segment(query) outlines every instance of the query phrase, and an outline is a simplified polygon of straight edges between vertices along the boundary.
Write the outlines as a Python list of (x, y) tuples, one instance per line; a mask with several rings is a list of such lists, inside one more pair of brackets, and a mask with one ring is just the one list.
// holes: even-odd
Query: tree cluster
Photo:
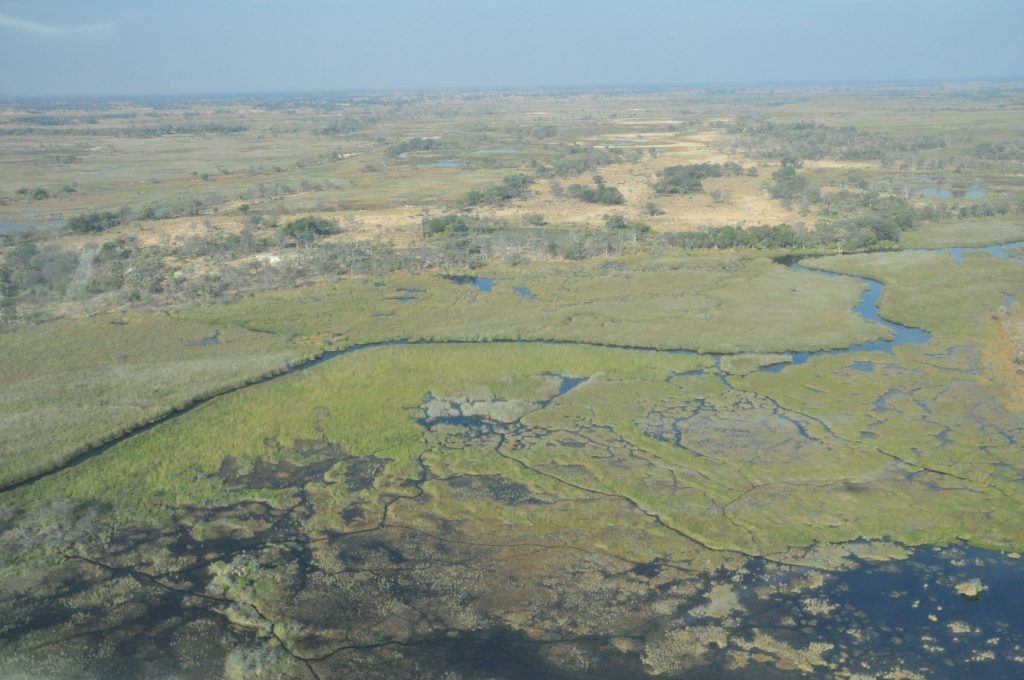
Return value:
[(123, 212), (117, 213), (107, 211), (90, 213), (73, 217), (66, 224), (67, 228), (72, 232), (84, 234), (99, 233), (113, 228), (121, 224), (124, 220), (126, 216)]
[(403, 141), (389, 149), (388, 153), (392, 156), (400, 156), (403, 154), (411, 152), (432, 151), (440, 149), (443, 146), (440, 140), (434, 139), (416, 137)]
[(317, 216), (309, 216), (289, 221), (280, 230), (280, 236), (284, 239), (292, 239), (302, 244), (307, 244), (321, 237), (339, 233), (340, 229), (336, 222)]
[(625, 203), (625, 199), (619, 189), (607, 185), (599, 175), (595, 175), (593, 179), (595, 183), (593, 187), (581, 184), (573, 184), (568, 187), (568, 191), (569, 195), (576, 199), (589, 203), (608, 205), (620, 205)]
[(659, 175), (659, 179), (655, 185), (655, 191), (660, 194), (688, 194), (701, 193), (703, 189), (702, 180), (711, 177), (719, 177), (729, 175), (739, 175), (743, 173), (743, 166), (734, 162), (728, 162), (724, 164), (707, 163), (671, 166), (664, 169)]
[(501, 205), (511, 200), (525, 197), (534, 180), (530, 175), (519, 173), (505, 176), (499, 184), (472, 190), (464, 197), (463, 204), (467, 206), (494, 205)]

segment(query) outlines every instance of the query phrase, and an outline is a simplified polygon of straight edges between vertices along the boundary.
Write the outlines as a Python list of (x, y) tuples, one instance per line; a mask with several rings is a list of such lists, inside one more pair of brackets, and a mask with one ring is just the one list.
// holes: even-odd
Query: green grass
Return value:
[(132, 315), (123, 317), (101, 317), (48, 324), (0, 336), (0, 482), (0, 486), (47, 469), (88, 448), (199, 398), (286, 368), (309, 353), (280, 337), (232, 328), (171, 319), (161, 315)]
[(820, 258), (805, 261), (806, 266), (872, 278), (887, 284), (878, 307), (883, 317), (906, 325), (922, 328), (944, 338), (960, 340), (990, 338), (993, 331), (992, 320), (1005, 302), (1004, 293), (1024, 297), (1024, 279), (1021, 275), (1021, 264), (984, 253), (966, 253), (960, 262), (955, 262), (952, 255), (944, 253), (907, 253), (892, 252)]
[(928, 222), (904, 233), (901, 237), (901, 246), (908, 248), (936, 248), (958, 246), (980, 246), (1005, 243), (1024, 240), (1024, 219), (1003, 218), (999, 219), (971, 220), (940, 222)]
[[(228, 675), (306, 673), (277, 643), (315, 659), (321, 677), (349, 677), (408, 654), (410, 674), (418, 646), (375, 645), (497, 630), (552, 640), (609, 636), (635, 651), (686, 615), (687, 630), (700, 630), (700, 616), (690, 619), (709, 583), (739, 585), (748, 554), (820, 568), (838, 568), (853, 539), (887, 559), (906, 553), (892, 544), (960, 543), (1002, 550), (1024, 550), (1020, 412), (988, 356), (998, 338), (991, 322), (1011, 294), (1024, 299), (1020, 264), (982, 255), (882, 253), (826, 258), (806, 265), (884, 280), (883, 316), (934, 332), (932, 343), (882, 352), (819, 357), (773, 374), (755, 370), (783, 351), (841, 347), (885, 335), (852, 313), (862, 288), (856, 281), (787, 270), (761, 255), (730, 253), (498, 265), (473, 273), (497, 279), (491, 294), (426, 271), (268, 291), (220, 306), (52, 323), (0, 335), (0, 485), (49, 468), (86, 447), (195, 399), (276, 371), (319, 350), (395, 339), (473, 341), (513, 338), (725, 352), (720, 373), (710, 357), (567, 345), (492, 343), (393, 346), (354, 352), (315, 368), (226, 394), (80, 464), (0, 496), (0, 620), (14, 640), (0, 652), (0, 668), (18, 674), (121, 676), (132, 634), (165, 656), (188, 657), (178, 671), (223, 667)], [(84, 211), (185, 203), (199, 196), (217, 229), (238, 229), (240, 201), (265, 216), (276, 209), (356, 217), (372, 230), (376, 219), (416, 224), (421, 216), (446, 210), (470, 189), (571, 158), (566, 144), (589, 148), (611, 134), (669, 145), (697, 132), (712, 133), (708, 153), (727, 151), (737, 110), (775, 122), (817, 121), (906, 137), (943, 134), (946, 147), (866, 167), (804, 168), (814, 182), (841, 189), (867, 180), (914, 188), (923, 162), (942, 161), (1002, 203), (1020, 199), (1020, 182), (1012, 163), (979, 161), (967, 153), (975, 143), (1015, 138), (1020, 99), (946, 99), (943, 88), (904, 88), (906, 92), (812, 88), (788, 92), (652, 93), (415, 98), (324, 109), (298, 104), (281, 110), (231, 104), (194, 106), (199, 120), (245, 121), (248, 130), (230, 135), (123, 136), (118, 118), (68, 131), (5, 136), (0, 221), (59, 219)], [(907, 248), (996, 243), (1024, 238), (1019, 220), (927, 223), (903, 235)], [(771, 586), (743, 594), (762, 603), (729, 614), (732, 660), (747, 660), (755, 610), (780, 611)], [(153, 627), (170, 598), (190, 591), (231, 598), (234, 603), (189, 597), (182, 616), (207, 605), (205, 629), (163, 620), (176, 637), (164, 647)], [(621, 170), (646, 182), (661, 165), (698, 160), (668, 148)], [(544, 659), (580, 674), (593, 648), (548, 644)], [(439, 138), (444, 148), (394, 159), (386, 150), (412, 136)], [(142, 110), (132, 126), (188, 121), (184, 108)], [(456, 418), (427, 430), (419, 419), (457, 408), (486, 420), (478, 429)], [(19, 187), (56, 189), (73, 181), (78, 190), (38, 201), (14, 194)], [(111, 233), (164, 238), (159, 220)], [(556, 374), (586, 380), (556, 399)], [(226, 263), (210, 258), (173, 264), (213, 272)], [(794, 656), (758, 634), (764, 657)], [(328, 124), (359, 121), (353, 133), (320, 134)], [(680, 118), (686, 121), (625, 126), (629, 118)], [(408, 238), (406, 226), (384, 226), (380, 238)], [(450, 157), (472, 165), (453, 169), (424, 167)], [(554, 138), (530, 136), (541, 123), (558, 128)], [(111, 571), (67, 557), (75, 554), (114, 565)], [(519, 154), (477, 154), (496, 147), (520, 147)], [(838, 673), (856, 654), (828, 658)], [(280, 480), (308, 467), (317, 471), (288, 484)], [(496, 215), (517, 222), (517, 202)], [(515, 286), (529, 287), (535, 301), (514, 295)], [(794, 646), (798, 634), (771, 620)], [(304, 191), (304, 179), (330, 186)]]
[[(861, 290), (856, 282), (788, 271), (765, 258), (730, 255), (705, 256), (568, 264), (540, 263), (485, 272), (498, 280), (490, 294), (431, 273), (391, 275), (381, 287), (363, 279), (260, 294), (228, 304), (162, 315), (106, 316), (50, 324), (0, 335), (3, 418), (1, 483), (7, 483), (49, 468), (75, 454), (193, 400), (278, 370), (321, 347), (339, 347), (390, 340), (546, 340), (722, 352), (801, 350), (843, 346), (877, 337), (885, 330), (861, 320), (850, 311)], [(528, 301), (512, 292), (517, 285), (528, 286), (538, 299)], [(393, 298), (407, 295), (402, 289), (420, 290), (407, 303)], [(299, 345), (285, 341), (284, 336), (301, 336)], [(216, 344), (201, 342), (218, 334)]]
[[(378, 522), (385, 498), (409, 495), (408, 482), (421, 476), (420, 459), (427, 467), (430, 493), (420, 501), (394, 504), (389, 515), (394, 522), (436, 532), (439, 518), (462, 517), (471, 536), (533, 531), (583, 546), (597, 511), (575, 501), (602, 500), (602, 512), (634, 517), (645, 530), (633, 538), (621, 537), (606, 546), (639, 561), (668, 552), (683, 560), (699, 549), (682, 534), (716, 549), (768, 555), (809, 544), (885, 537), (909, 543), (949, 542), (964, 534), (1010, 549), (1023, 547), (1019, 492), (989, 466), (994, 457), (1017, 468), (1024, 463), (1019, 450), (995, 444), (984, 432), (1013, 426), (1014, 420), (994, 405), (988, 380), (955, 374), (956, 356), (944, 361), (921, 354), (902, 356), (892, 369), (882, 361), (871, 374), (849, 368), (854, 359), (873, 361), (875, 355), (828, 357), (772, 375), (760, 373), (734, 380), (739, 391), (729, 389), (713, 376), (671, 377), (710, 362), (702, 358), (610, 349), (493, 344), (378, 348), (348, 355), (315, 369), (228, 395), (112, 449), (103, 456), (0, 498), (7, 507), (27, 507), (56, 498), (104, 503), (116, 524), (159, 523), (191, 507), (221, 507), (245, 498), (263, 498), (280, 507), (293, 503), (293, 489), (227, 487), (217, 472), (229, 456), (245, 471), (259, 460), (309, 463), (299, 452), (301, 441), (333, 441), (354, 457), (374, 456), (386, 462), (372, 486), (356, 492), (342, 484), (351, 461), (339, 459), (324, 480), (307, 487), (318, 508), (308, 528), (346, 528), (339, 515), (345, 507), (359, 503), (367, 512), (366, 527)], [(554, 394), (549, 372), (589, 379), (544, 410), (537, 406), (507, 433), (503, 445), (450, 425), (428, 434), (417, 422), (427, 396), (480, 403), (519, 399), (538, 403)], [(501, 475), (547, 500), (574, 499), (566, 509), (484, 503), (460, 496), (438, 481), (454, 474)], [(681, 448), (658, 434), (675, 417), (686, 423)], [(954, 431), (950, 445), (938, 446), (935, 439), (945, 426)], [(957, 407), (966, 397), (986, 406), (968, 413)], [(897, 389), (882, 411), (874, 410), (880, 396)], [(914, 406), (914, 395), (931, 403), (931, 413)], [(980, 442), (991, 445), (985, 457), (975, 453)]]
[[(445, 340), (515, 339), (568, 341), (717, 352), (771, 352), (841, 347), (883, 336), (886, 329), (864, 321), (851, 312), (862, 290), (858, 282), (840, 278), (825, 280), (812, 274), (790, 271), (761, 256), (712, 255), (577, 263), (541, 263), (473, 272), (499, 280), (490, 294), (469, 285), (457, 285), (433, 273), (386, 277), (383, 288), (362, 280), (263, 293), (226, 305), (181, 312), (180, 318), (321, 338), (334, 347), (392, 339)], [(388, 299), (402, 295), (402, 287), (423, 290), (414, 300), (404, 302)], [(512, 290), (525, 285), (536, 297), (535, 301), (519, 297)]]

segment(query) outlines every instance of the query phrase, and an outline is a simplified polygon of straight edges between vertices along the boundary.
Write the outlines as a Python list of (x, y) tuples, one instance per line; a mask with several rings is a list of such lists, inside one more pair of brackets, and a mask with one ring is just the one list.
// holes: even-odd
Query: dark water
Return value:
[[(792, 352), (792, 363), (777, 364), (765, 367), (759, 370), (774, 373), (780, 372), (788, 366), (806, 363), (811, 357), (843, 354), (853, 352), (880, 352), (891, 353), (897, 346), (913, 344), (924, 344), (930, 341), (931, 334), (921, 329), (905, 326), (882, 318), (878, 309), (878, 304), (885, 287), (882, 283), (864, 277), (850, 276), (868, 287), (852, 310), (864, 319), (886, 327), (892, 334), (892, 338), (887, 340), (878, 340), (852, 345), (846, 348), (809, 352)], [(775, 261), (789, 266), (794, 271), (809, 272), (830, 278), (848, 275), (804, 268), (790, 256)]]
[[(910, 666), (919, 665), (942, 678), (947, 672), (961, 678), (954, 669), (973, 668), (973, 678), (1019, 678), (1024, 676), (1024, 666), (1013, 658), (1020, 655), (1024, 634), (1024, 566), (1021, 559), (966, 546), (940, 549), (925, 546), (914, 550), (909, 559), (890, 562), (862, 562), (854, 569), (836, 574), (828, 587), (827, 598), (839, 606), (835, 620), (829, 617), (828, 627), (839, 631), (845, 618), (853, 626), (858, 618), (868, 623), (875, 634), (873, 655), (880, 661), (886, 658)], [(956, 584), (978, 578), (985, 588), (975, 600), (957, 594)], [(971, 659), (990, 655), (991, 659), (971, 663)], [(925, 645), (942, 648), (941, 652), (926, 649)]]
[(401, 302), (408, 302), (419, 299), (422, 295), (424, 291), (420, 289), (401, 288), (403, 289), (399, 289), (400, 294), (387, 297), (385, 299)]
[[(492, 278), (467, 275), (456, 275), (446, 277), (457, 285), (473, 285), (483, 292), (491, 293), (498, 280)], [(513, 290), (516, 295), (523, 298), (531, 300), (537, 299), (535, 295), (526, 287), (514, 287)]]
[[(931, 334), (924, 330), (906, 326), (884, 319), (879, 313), (878, 304), (884, 289), (883, 283), (863, 277), (851, 276), (869, 288), (854, 308), (855, 312), (864, 319), (884, 326), (892, 332), (893, 337), (889, 340), (879, 340), (843, 348), (816, 352), (792, 352), (793, 364), (778, 364), (760, 369), (767, 372), (778, 373), (790, 365), (797, 365), (805, 363), (813, 356), (832, 355), (863, 351), (892, 353), (894, 348), (902, 345), (925, 344), (931, 339)], [(914, 253), (931, 252), (947, 253), (953, 256), (954, 262), (960, 262), (966, 253), (987, 253), (1006, 260), (1017, 259), (1012, 250), (1024, 247), (1024, 240), (1006, 244), (972, 247), (956, 247), (929, 249), (908, 249), (901, 251)], [(844, 276), (848, 275), (803, 268), (798, 261), (811, 259), (790, 255), (774, 259), (777, 263), (788, 266), (795, 271), (811, 272), (827, 277)]]
[(483, 292), (491, 292), (494, 284), (494, 280), (490, 278), (464, 275), (452, 276), (446, 277), (453, 282), (460, 285), (473, 285)]

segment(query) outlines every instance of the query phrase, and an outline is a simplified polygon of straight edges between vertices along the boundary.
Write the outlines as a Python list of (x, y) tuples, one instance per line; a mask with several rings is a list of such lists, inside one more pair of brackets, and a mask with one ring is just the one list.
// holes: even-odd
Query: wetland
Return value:
[[(941, 146), (917, 128), (923, 111), (955, 109), (956, 95), (936, 86), (910, 92), (795, 90), (784, 104), (760, 91), (368, 96), (354, 101), (296, 100), (286, 107), (182, 101), (149, 117), (206, 121), (203, 134), (136, 136), (121, 117), (89, 130), (72, 111), (53, 128), (27, 125), (12, 108), (0, 120), (12, 141), (0, 215), (98, 216), (0, 238), (0, 379), (0, 676), (15, 678), (495, 678), (1009, 678), (1024, 671), (1024, 514), (1024, 207), (1018, 163), (977, 151), (1011, 136), (1021, 90), (986, 91), (986, 112), (938, 116)], [(620, 188), (624, 204), (593, 207), (562, 190), (561, 182)], [(831, 131), (824, 111), (843, 112), (870, 162), (848, 163), (850, 131)], [(81, 156), (78, 163), (25, 162), (38, 144), (57, 143)], [(679, 193), (658, 191), (658, 178), (698, 177)], [(133, 195), (123, 174), (141, 169), (154, 180)], [(349, 121), (331, 133), (321, 127), (324, 110)], [(49, 191), (20, 191), (28, 177), (41, 178)], [(115, 150), (90, 156), (96, 136)], [(986, 187), (980, 196), (943, 187)], [(923, 171), (937, 194), (920, 192)]]

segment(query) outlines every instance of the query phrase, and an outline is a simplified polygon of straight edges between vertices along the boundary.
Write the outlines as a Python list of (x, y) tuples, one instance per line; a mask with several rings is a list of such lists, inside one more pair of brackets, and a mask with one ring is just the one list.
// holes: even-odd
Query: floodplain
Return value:
[(1024, 574), (1024, 172), (1015, 130), (1024, 96), (1016, 85), (896, 88), (540, 93), (437, 93), (284, 100), (122, 102), (2, 112), (3, 221), (0, 357), (0, 673), (6, 677), (869, 678), (1014, 677), (1024, 669), (1024, 622), (1019, 583)]

